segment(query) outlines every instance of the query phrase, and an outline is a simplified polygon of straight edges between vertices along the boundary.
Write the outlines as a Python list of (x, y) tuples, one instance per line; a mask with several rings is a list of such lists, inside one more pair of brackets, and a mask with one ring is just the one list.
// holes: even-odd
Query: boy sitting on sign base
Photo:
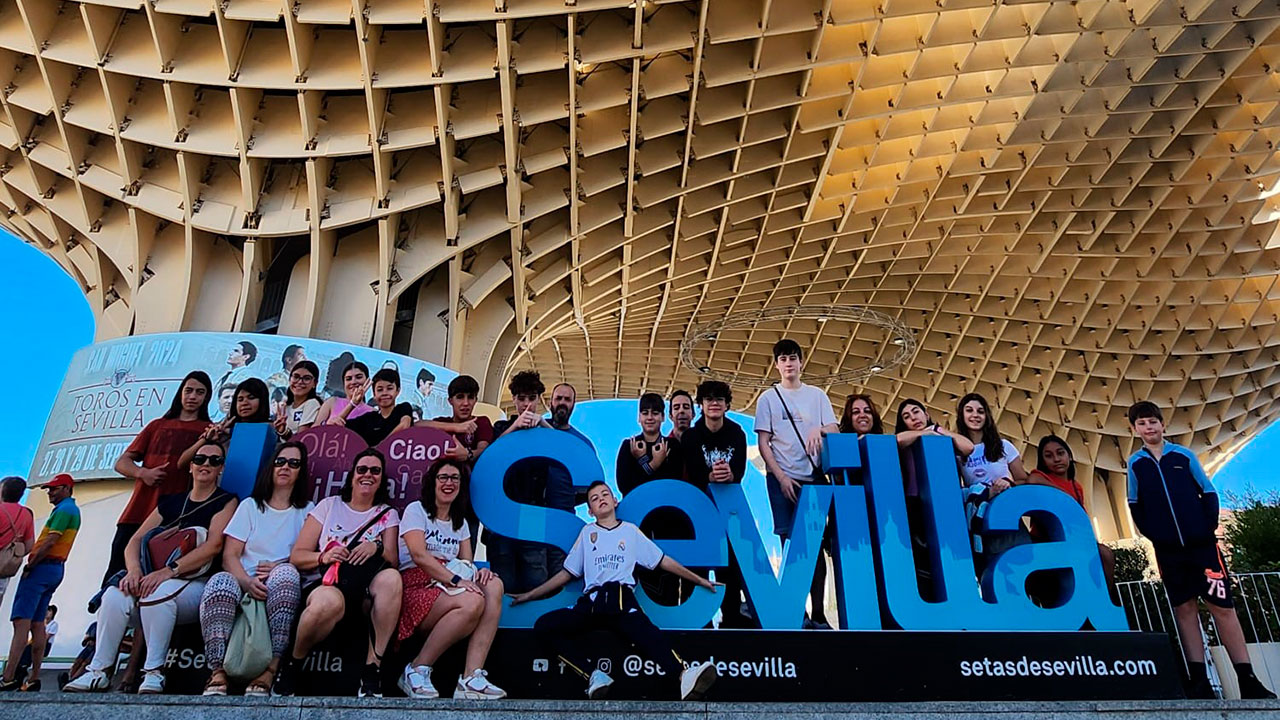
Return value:
[(710, 662), (686, 664), (674, 651), (638, 605), (634, 592), (636, 564), (651, 569), (659, 567), (697, 585), (712, 589), (718, 584), (697, 575), (663, 552), (634, 524), (616, 519), (617, 500), (603, 480), (590, 484), (587, 495), (588, 508), (595, 521), (582, 529), (560, 571), (536, 589), (513, 596), (512, 605), (548, 596), (576, 578), (584, 579), (585, 591), (573, 607), (550, 612), (537, 619), (535, 629), (544, 643), (552, 647), (567, 665), (589, 682), (586, 693), (590, 699), (604, 698), (613, 680), (598, 668), (588, 676), (584, 669), (586, 665), (582, 644), (584, 634), (591, 629), (608, 629), (622, 636), (659, 664), (668, 676), (680, 678), (680, 695), (682, 700), (696, 699), (702, 696), (719, 676)]
[(1215, 694), (1208, 680), (1197, 599), (1203, 598), (1215, 622), (1219, 636), (1233, 663), (1242, 699), (1272, 699), (1276, 697), (1254, 675), (1241, 625), (1234, 608), (1231, 592), (1231, 580), (1216, 540), (1219, 506), (1217, 493), (1193, 451), (1165, 440), (1162, 411), (1152, 402), (1141, 401), (1129, 408), (1128, 418), (1134, 433), (1144, 444), (1128, 460), (1128, 501), (1135, 526), (1153, 544), (1162, 581), (1174, 611), (1190, 677), (1189, 698), (1215, 699)]

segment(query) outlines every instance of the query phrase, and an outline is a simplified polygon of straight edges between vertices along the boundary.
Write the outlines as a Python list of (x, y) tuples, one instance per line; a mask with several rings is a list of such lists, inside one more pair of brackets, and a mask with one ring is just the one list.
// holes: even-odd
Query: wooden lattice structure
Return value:
[[(918, 397), (949, 421), (958, 395), (977, 388), (999, 408), (1002, 429), (1020, 445), (1053, 430), (1074, 443), (1102, 535), (1129, 534), (1120, 470), (1132, 445), (1122, 408), (1138, 397), (1172, 408), (1172, 434), (1217, 463), (1277, 416), (1278, 177), (1278, 0), (240, 0), (0, 0), (0, 197), (5, 227), (45, 250), (83, 285), (103, 337), (171, 330), (266, 330), (392, 348), (476, 374), (493, 402), (512, 371), (529, 366), (575, 383), (584, 397), (622, 397), (695, 385), (696, 374), (678, 363), (687, 329), (733, 313), (796, 305), (866, 307), (890, 314), (917, 333), (914, 357), (862, 384), (889, 414), (902, 397)], [(879, 328), (808, 319), (722, 333), (698, 352), (707, 367), (765, 375), (770, 344), (785, 332), (813, 349), (809, 371), (822, 375), (890, 353)], [(828, 387), (837, 402), (852, 386)]]

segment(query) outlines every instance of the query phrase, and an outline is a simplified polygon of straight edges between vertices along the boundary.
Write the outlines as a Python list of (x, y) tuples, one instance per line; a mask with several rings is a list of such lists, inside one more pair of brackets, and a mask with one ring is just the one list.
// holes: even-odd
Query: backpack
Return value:
[[(29, 550), (21, 540), (14, 519), (0, 511), (0, 516), (4, 517), (9, 525), (9, 529), (13, 531), (13, 536), (9, 543), (0, 548), (0, 578), (11, 578), (17, 574)], [(30, 512), (26, 507), (19, 510)]]

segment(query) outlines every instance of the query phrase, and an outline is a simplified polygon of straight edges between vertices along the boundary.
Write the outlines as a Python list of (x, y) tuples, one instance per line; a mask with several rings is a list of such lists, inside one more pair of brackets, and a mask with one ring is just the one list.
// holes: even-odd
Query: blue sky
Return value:
[[(9, 268), (8, 280), (0, 286), (0, 334), (0, 375), (13, 387), (24, 389), (23, 399), (12, 412), (0, 414), (0, 475), (27, 475), (44, 424), (74, 351), (93, 341), (93, 319), (79, 287), (54, 261), (12, 236), (0, 230), (0, 266)], [(1280, 477), (1275, 470), (1275, 457), (1280, 451), (1280, 425), (1271, 425), (1214, 476), (1218, 489), (1239, 494), (1251, 487), (1260, 492), (1280, 490)], [(622, 439), (636, 428), (635, 403), (631, 399), (584, 404), (575, 415), (575, 421), (596, 443), (608, 477), (612, 477), (615, 452)], [(748, 433), (751, 437), (750, 417), (740, 417)]]

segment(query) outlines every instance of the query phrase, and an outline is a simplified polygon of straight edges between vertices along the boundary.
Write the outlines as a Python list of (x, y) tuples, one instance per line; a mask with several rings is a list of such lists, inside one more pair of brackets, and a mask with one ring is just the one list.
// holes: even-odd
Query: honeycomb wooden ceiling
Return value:
[[(1172, 408), (1173, 436), (1218, 461), (1279, 415), (1278, 391), (1277, 106), (1280, 102), (1278, 0), (671, 0), (0, 0), (0, 140), (4, 225), (56, 258), (85, 288), (102, 337), (172, 330), (267, 330), (389, 347), (481, 376), (487, 400), (505, 400), (504, 379), (526, 366), (575, 383), (584, 397), (626, 396), (695, 385), (696, 375), (678, 364), (680, 340), (689, 328), (732, 313), (795, 305), (873, 307), (912, 327), (919, 344), (911, 363), (864, 383), (888, 414), (902, 397), (917, 397), (948, 419), (960, 394), (977, 389), (999, 407), (1002, 430), (1020, 444), (1051, 431), (1067, 435), (1083, 463), (1116, 472), (1132, 446), (1122, 410), (1138, 397)], [(889, 353), (878, 329), (800, 319), (721, 334), (701, 353), (710, 368), (767, 374), (770, 344), (785, 333), (813, 349), (810, 368), (824, 374)], [(855, 387), (828, 387), (836, 401)]]

